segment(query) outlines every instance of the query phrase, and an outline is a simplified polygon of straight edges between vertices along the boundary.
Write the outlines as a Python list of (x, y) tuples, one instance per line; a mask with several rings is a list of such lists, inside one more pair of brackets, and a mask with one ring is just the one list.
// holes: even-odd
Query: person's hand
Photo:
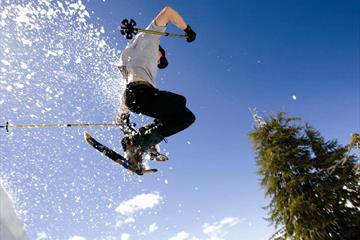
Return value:
[(129, 117), (130, 119), (130, 115), (127, 111), (126, 113), (122, 112), (124, 113), (117, 113), (116, 116), (116, 124), (120, 125), (125, 124), (126, 124), (130, 121)]
[(184, 29), (185, 35), (186, 33), (186, 38), (187, 42), (191, 42), (195, 40), (196, 38), (196, 34), (191, 28), (188, 24), (186, 29)]

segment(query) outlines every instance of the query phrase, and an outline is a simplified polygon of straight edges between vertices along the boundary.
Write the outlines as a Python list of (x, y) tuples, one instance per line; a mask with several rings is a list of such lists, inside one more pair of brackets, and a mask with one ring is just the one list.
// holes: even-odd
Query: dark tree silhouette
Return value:
[(267, 208), (269, 212), (268, 220), (278, 226), (284, 226), (285, 230), (283, 239), (321, 240), (330, 239), (357, 239), (360, 235), (360, 196), (359, 175), (356, 164), (358, 157), (349, 154), (349, 146), (341, 146), (335, 141), (325, 141), (318, 131), (308, 125), (303, 126), (295, 123), (300, 119), (286, 117), (284, 113), (280, 113), (277, 117), (272, 117), (258, 125), (249, 135), (257, 155), (258, 172), (261, 177), (261, 184), (266, 190), (266, 196), (270, 197), (271, 201)]

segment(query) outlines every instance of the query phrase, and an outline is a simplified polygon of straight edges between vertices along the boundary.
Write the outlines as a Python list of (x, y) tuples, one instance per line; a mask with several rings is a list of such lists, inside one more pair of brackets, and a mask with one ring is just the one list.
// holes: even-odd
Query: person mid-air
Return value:
[[(142, 114), (154, 118), (154, 122), (140, 128), (138, 132), (134, 135), (129, 135), (124, 137), (121, 142), (125, 153), (125, 157), (129, 162), (130, 165), (136, 165), (142, 161), (142, 157), (145, 152), (152, 151), (156, 151), (155, 146), (167, 137), (175, 134), (189, 127), (195, 120), (195, 116), (186, 106), (186, 97), (170, 92), (157, 89), (156, 82), (157, 69), (163, 69), (168, 66), (165, 51), (160, 45), (160, 35), (149, 34), (141, 32), (137, 34), (124, 50), (121, 55), (118, 67), (124, 78), (126, 86), (122, 96), (120, 111), (122, 116), (129, 116), (130, 111), (138, 114)], [(184, 20), (179, 13), (170, 7), (164, 7), (146, 29), (164, 32), (169, 22), (181, 29), (185, 32), (186, 39), (189, 43), (195, 40), (196, 34)], [(122, 121), (121, 117), (117, 117), (117, 122)]]

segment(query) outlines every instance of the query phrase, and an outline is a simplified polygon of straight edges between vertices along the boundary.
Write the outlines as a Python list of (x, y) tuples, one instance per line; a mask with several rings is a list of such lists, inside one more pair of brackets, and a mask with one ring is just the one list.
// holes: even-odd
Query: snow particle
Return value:
[(1, 62), (5, 65), (10, 66), (10, 62), (4, 59), (2, 59)]
[(14, 88), (10, 85), (9, 84), (6, 88), (7, 91), (11, 92), (13, 89)]
[(157, 223), (152, 223), (154, 224), (149, 225), (149, 233), (151, 233), (155, 232), (158, 228), (159, 227), (155, 224)]
[(21, 61), (20, 66), (22, 69), (27, 69), (28, 67), (26, 63), (22, 62)]
[(20, 83), (14, 83), (14, 85), (15, 87), (20, 89), (23, 88), (24, 88), (24, 84)]

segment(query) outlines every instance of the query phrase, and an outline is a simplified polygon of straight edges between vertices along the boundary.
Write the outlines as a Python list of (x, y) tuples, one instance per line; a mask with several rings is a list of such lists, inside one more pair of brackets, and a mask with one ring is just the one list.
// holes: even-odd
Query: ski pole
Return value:
[(149, 34), (159, 35), (186, 39), (188, 37), (185, 35), (176, 34), (165, 32), (163, 32), (152, 30), (138, 28), (134, 27), (136, 26), (136, 24), (135, 20), (131, 19), (124, 19), (121, 23), (121, 27), (120, 25), (119, 29), (122, 35), (128, 39), (132, 39), (138, 32), (141, 32)]
[(119, 126), (119, 124), (109, 123), (105, 123), (93, 124), (89, 123), (71, 124), (41, 124), (21, 125), (13, 125), (8, 123), (7, 121), (5, 125), (0, 125), (0, 128), (5, 128), (6, 132), (10, 132), (8, 131), (12, 128), (24, 129), (43, 128), (57, 128), (76, 127), (115, 127)]
[(184, 35), (177, 34), (165, 32), (161, 32), (153, 30), (142, 29), (138, 29), (137, 28), (138, 32), (143, 32), (149, 34), (159, 35), (173, 37), (181, 38), (185, 38), (186, 40), (186, 36)]

